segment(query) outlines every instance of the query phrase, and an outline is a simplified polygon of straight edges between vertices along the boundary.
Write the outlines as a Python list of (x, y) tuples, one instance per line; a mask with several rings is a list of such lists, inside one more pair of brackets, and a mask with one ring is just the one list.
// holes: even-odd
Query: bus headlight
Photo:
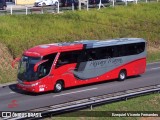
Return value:
[(38, 82), (36, 83), (31, 85), (33, 88), (33, 86), (37, 86), (39, 83)]

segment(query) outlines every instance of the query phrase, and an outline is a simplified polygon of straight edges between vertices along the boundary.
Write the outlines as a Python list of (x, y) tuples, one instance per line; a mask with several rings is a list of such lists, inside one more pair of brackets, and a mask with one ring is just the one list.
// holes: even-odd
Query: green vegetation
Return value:
[[(125, 117), (102, 117), (105, 116), (101, 111), (134, 111), (160, 111), (160, 94), (153, 94), (145, 96), (134, 98), (135, 99), (130, 99), (126, 101), (117, 102), (109, 104), (104, 105), (99, 107), (93, 107), (93, 109), (91, 110), (90, 109), (84, 110), (80, 110), (83, 111), (89, 111), (89, 112), (87, 113), (94, 115), (100, 116), (99, 115), (99, 114), (103, 115), (100, 117), (85, 117), (86, 113), (85, 115), (78, 111), (65, 114), (59, 115), (58, 116), (53, 118), (53, 119), (60, 120), (144, 120), (142, 119), (149, 120), (158, 120), (158, 117)], [(78, 118), (74, 117), (70, 117), (73, 116), (77, 116), (75, 115), (79, 116)], [(93, 114), (91, 112), (90, 111), (94, 111), (93, 112)], [(144, 113), (146, 112), (142, 112)]]
[[(123, 37), (138, 37), (145, 38), (148, 43), (148, 52), (149, 50), (148, 59), (149, 62), (154, 61), (160, 59), (160, 53), (159, 55), (160, 45), (160, 22), (159, 24), (160, 16), (160, 3), (152, 3), (148, 4), (143, 4), (123, 6), (109, 7), (99, 10), (94, 9), (88, 11), (82, 10), (84, 11), (76, 11), (74, 12), (70, 11), (63, 14), (46, 14), (20, 15), (8, 15), (0, 17), (0, 43), (7, 47), (9, 52), (12, 56), (14, 58), (21, 55), (23, 51), (27, 49), (36, 45), (57, 42), (66, 41), (70, 41), (86, 39), (107, 39)], [(16, 75), (7, 77), (9, 72), (16, 71), (12, 69), (7, 70), (6, 67), (0, 67), (0, 71), (3, 71), (3, 73), (0, 73), (0, 83), (2, 83), (2, 79), (7, 78), (4, 82), (16, 80)], [(7, 57), (2, 59), (8, 59)], [(7, 63), (10, 64), (10, 62)]]

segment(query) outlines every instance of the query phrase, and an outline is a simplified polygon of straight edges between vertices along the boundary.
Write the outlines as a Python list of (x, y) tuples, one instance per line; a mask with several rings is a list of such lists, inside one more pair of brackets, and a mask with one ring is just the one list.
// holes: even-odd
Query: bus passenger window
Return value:
[(44, 65), (41, 65), (39, 69), (39, 78), (41, 78), (47, 75), (47, 73), (46, 69)]
[(50, 54), (43, 57), (43, 60), (49, 60), (45, 62), (40, 65), (38, 69), (40, 70), (38, 70), (39, 72), (39, 78), (41, 78), (49, 74), (49, 73), (51, 69), (51, 67), (56, 56), (56, 53), (52, 53), (54, 54)]
[(68, 52), (63, 52), (61, 53), (57, 62), (56, 67), (57, 68), (66, 64), (77, 63), (77, 61), (80, 51), (72, 51)]

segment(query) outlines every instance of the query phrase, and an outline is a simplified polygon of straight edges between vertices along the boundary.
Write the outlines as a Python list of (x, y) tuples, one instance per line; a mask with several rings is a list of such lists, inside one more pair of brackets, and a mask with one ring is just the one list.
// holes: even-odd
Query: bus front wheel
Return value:
[(63, 82), (61, 81), (57, 81), (55, 85), (54, 90), (56, 92), (61, 92), (63, 89)]
[(121, 70), (119, 74), (118, 80), (120, 81), (124, 81), (126, 79), (127, 75), (126, 70)]

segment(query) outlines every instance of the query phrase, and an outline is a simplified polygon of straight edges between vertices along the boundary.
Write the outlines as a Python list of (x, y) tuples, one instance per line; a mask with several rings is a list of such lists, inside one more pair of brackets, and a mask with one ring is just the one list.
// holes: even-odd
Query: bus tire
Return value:
[(126, 79), (127, 75), (127, 74), (126, 70), (121, 70), (119, 74), (118, 79), (120, 81), (124, 81)]
[(62, 91), (63, 89), (63, 82), (61, 81), (57, 81), (54, 87), (54, 91), (57, 92), (57, 93)]

